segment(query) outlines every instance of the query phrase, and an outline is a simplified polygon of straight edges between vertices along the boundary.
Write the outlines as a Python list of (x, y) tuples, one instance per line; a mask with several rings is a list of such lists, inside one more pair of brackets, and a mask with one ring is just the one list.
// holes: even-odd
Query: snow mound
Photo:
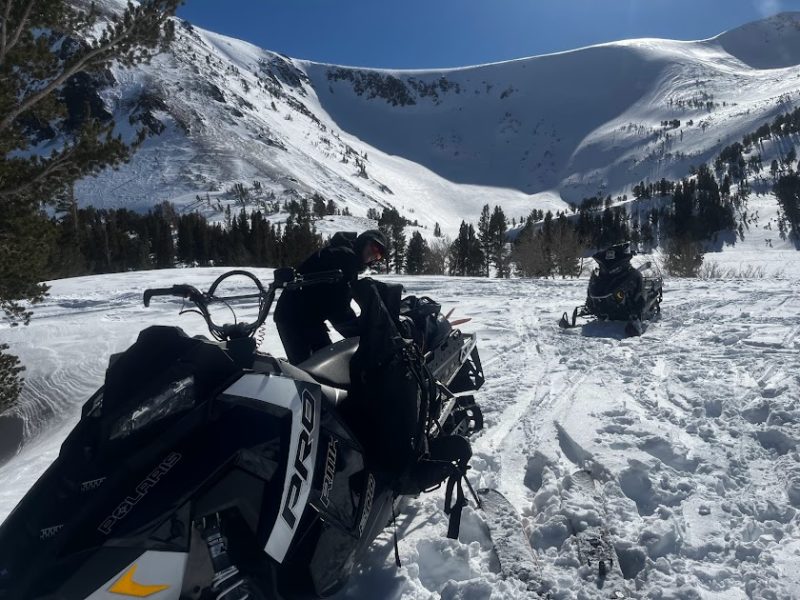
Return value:
[(744, 63), (754, 69), (771, 69), (784, 68), (800, 64), (800, 12), (785, 12), (763, 20), (747, 24), (724, 33), (716, 38), (724, 50)]

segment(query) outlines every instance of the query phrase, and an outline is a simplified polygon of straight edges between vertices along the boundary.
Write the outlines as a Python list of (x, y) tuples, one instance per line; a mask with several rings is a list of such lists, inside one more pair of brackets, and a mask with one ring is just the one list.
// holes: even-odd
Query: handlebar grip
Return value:
[(178, 296), (184, 298), (190, 297), (195, 292), (200, 293), (191, 286), (181, 284), (183, 285), (175, 285), (169, 288), (158, 288), (146, 289), (143, 294), (144, 307), (149, 307), (150, 301), (153, 296)]

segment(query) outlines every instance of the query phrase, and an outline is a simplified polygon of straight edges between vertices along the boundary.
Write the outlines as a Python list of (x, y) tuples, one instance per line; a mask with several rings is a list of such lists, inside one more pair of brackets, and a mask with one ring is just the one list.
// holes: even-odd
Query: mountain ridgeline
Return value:
[[(226, 193), (233, 185), (254, 185), (243, 206), (247, 212), (262, 211), (265, 201), (280, 206), (270, 220), (283, 223), (289, 203), (322, 196), (357, 218), (394, 209), (429, 241), (437, 223), (446, 235), (457, 236), (461, 222), (476, 224), (485, 205), (502, 207), (512, 237), (540, 230), (549, 211), (556, 221), (560, 212), (577, 226), (580, 244), (595, 245), (624, 232), (650, 246), (663, 246), (672, 235), (697, 242), (712, 239), (712, 247), (740, 238), (747, 230), (746, 197), (749, 192), (770, 192), (772, 183), (763, 176), (776, 160), (782, 177), (791, 166), (792, 137), (771, 129), (765, 137), (762, 128), (791, 113), (800, 98), (800, 13), (784, 13), (696, 43), (642, 38), (501, 63), (444, 70), (394, 71), (336, 66), (297, 60), (179, 22), (172, 46), (151, 63), (123, 76), (116, 71), (103, 89), (87, 86), (124, 130), (131, 123), (146, 124), (151, 134), (129, 164), (78, 184), (76, 202), (102, 209), (131, 209), (143, 212), (166, 200), (180, 213), (196, 212), (209, 221), (224, 223), (226, 211), (239, 212), (241, 200)], [(675, 225), (664, 218), (687, 192), (696, 206), (683, 216), (709, 218), (709, 224)], [(719, 191), (710, 193), (709, 209), (698, 174), (711, 174)], [(323, 234), (341, 226), (336, 216), (321, 225)], [(596, 212), (598, 201), (603, 209), (621, 213), (613, 219)], [(614, 234), (587, 233), (600, 227)]]

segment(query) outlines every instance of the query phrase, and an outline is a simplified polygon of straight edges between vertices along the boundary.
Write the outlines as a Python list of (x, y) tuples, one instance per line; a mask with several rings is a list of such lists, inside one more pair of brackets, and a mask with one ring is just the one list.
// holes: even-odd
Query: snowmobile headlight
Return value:
[(130, 412), (119, 418), (111, 430), (110, 439), (117, 439), (125, 437), (138, 430), (158, 420), (194, 407), (194, 376), (190, 376), (183, 379), (171, 382), (164, 390), (144, 400)]
[(625, 292), (621, 290), (617, 290), (614, 295), (615, 300), (619, 303), (623, 302), (625, 298)]

